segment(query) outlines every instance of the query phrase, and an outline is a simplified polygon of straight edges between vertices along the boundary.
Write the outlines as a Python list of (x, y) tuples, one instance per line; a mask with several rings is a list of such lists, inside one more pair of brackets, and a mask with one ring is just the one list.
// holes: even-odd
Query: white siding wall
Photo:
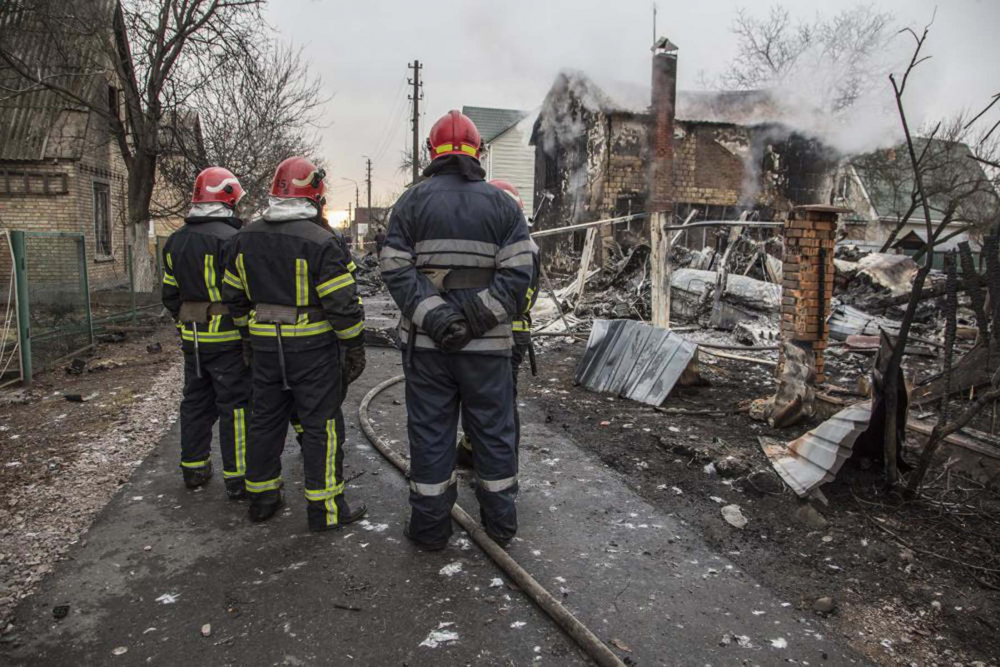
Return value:
[(528, 145), (527, 139), (516, 125), (490, 142), (487, 169), (487, 179), (503, 179), (512, 183), (518, 190), (525, 204), (525, 213), (530, 217), (533, 213), (534, 187), (534, 148)]

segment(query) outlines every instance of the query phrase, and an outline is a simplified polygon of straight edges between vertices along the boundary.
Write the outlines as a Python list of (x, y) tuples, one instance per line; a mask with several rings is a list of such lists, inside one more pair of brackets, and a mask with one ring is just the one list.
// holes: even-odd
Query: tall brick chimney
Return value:
[(651, 99), (652, 121), (651, 133), (652, 137), (652, 168), (650, 194), (648, 207), (650, 211), (671, 211), (673, 202), (673, 183), (672, 174), (673, 152), (673, 140), (675, 117), (677, 69), (677, 53), (678, 47), (666, 38), (660, 38), (653, 46)]

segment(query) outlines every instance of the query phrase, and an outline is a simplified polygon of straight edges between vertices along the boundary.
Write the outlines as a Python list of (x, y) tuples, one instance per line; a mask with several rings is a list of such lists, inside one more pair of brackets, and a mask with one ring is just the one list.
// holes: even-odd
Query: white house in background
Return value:
[(536, 112), (471, 106), (464, 106), (462, 112), (476, 124), (482, 137), (486, 154), (482, 161), (488, 180), (497, 179), (507, 180), (517, 188), (524, 202), (526, 215), (532, 216), (534, 208), (534, 178), (535, 152), (529, 141)]

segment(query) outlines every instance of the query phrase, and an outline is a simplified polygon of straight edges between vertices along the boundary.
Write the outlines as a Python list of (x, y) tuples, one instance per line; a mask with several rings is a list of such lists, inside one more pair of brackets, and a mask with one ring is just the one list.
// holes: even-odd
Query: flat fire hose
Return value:
[[(507, 552), (491, 539), (471, 516), (457, 504), (452, 507), (451, 516), (504, 572), (558, 625), (562, 628), (595, 663), (602, 667), (626, 667), (624, 663), (609, 648), (512, 558)], [(378, 384), (362, 399), (358, 414), (361, 427), (371, 444), (405, 476), (409, 473), (408, 463), (402, 456), (391, 448), (386, 441), (375, 433), (368, 414), (369, 405), (376, 396), (386, 389), (405, 380), (405, 375), (398, 375)]]

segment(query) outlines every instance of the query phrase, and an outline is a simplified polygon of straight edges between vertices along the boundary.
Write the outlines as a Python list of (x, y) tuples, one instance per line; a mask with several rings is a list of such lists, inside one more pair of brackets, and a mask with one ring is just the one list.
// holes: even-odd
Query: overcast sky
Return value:
[[(267, 15), (284, 39), (302, 47), (331, 98), (326, 110), (327, 127), (321, 131), (323, 155), (331, 167), (328, 180), (330, 208), (346, 208), (355, 186), (341, 177), (362, 181), (365, 154), (373, 159), (373, 202), (401, 190), (405, 180), (398, 168), (404, 146), (409, 145), (408, 63), (417, 57), (424, 65), (425, 99), (422, 105), (421, 142), (433, 120), (449, 109), (469, 105), (529, 109), (539, 106), (559, 69), (576, 68), (602, 78), (649, 85), (653, 3), (649, 0), (349, 0), (271, 0)], [(898, 24), (920, 28), (938, 9), (926, 52), (934, 57), (921, 68), (914, 113), (933, 118), (980, 105), (1000, 89), (1000, 41), (995, 36), (1000, 23), (1000, 0), (877, 0), (876, 8), (893, 13)], [(729, 30), (736, 7), (745, 7), (757, 14), (766, 15), (772, 0), (714, 0), (680, 1), (658, 0), (657, 32), (679, 45), (679, 88), (697, 89), (701, 74), (718, 75), (736, 51)], [(856, 0), (785, 0), (794, 17), (806, 20), (856, 6)]]

